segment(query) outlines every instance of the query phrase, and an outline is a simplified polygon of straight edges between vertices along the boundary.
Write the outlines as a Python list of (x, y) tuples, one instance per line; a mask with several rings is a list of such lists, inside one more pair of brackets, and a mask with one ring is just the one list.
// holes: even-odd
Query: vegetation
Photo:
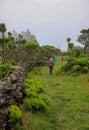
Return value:
[(28, 41), (28, 43), (20, 33), (17, 39), (16, 39), (13, 37), (11, 32), (8, 32), (8, 37), (5, 36), (5, 34), (6, 30), (7, 30), (5, 25), (4, 23), (0, 23), (0, 31), (2, 35), (2, 37), (0, 39), (0, 62), (2, 63), (6, 63), (11, 61), (12, 60), (16, 61), (18, 63), (25, 63), (27, 62), (32, 63), (34, 59), (34, 62), (41, 61), (47, 61), (50, 56), (54, 56), (56, 54), (57, 56), (60, 52), (60, 50), (59, 49), (52, 46), (44, 46), (40, 47), (38, 42), (36, 41)]
[(31, 110), (33, 112), (40, 111), (44, 111), (46, 108), (46, 104), (42, 99), (38, 98), (34, 97), (36, 98), (26, 98), (24, 102), (25, 106), (27, 110)]
[(85, 66), (85, 67), (82, 68), (82, 72), (87, 73), (89, 69), (89, 68)]
[(35, 112), (39, 110), (39, 111), (43, 111), (46, 110), (46, 103), (43, 99), (42, 96), (39, 95), (42, 95), (44, 92), (44, 87), (43, 86), (39, 81), (31, 79), (29, 75), (31, 74), (28, 74), (28, 76), (25, 81), (26, 87), (25, 91), (26, 95), (26, 97), (24, 101), (25, 108), (28, 110), (31, 110), (32, 112), (36, 111)]
[[(47, 97), (46, 102), (47, 100), (47, 107), (45, 112), (44, 113), (40, 111), (39, 113), (36, 109), (36, 111), (35, 113), (31, 111), (25, 111), (24, 109), (24, 113), (22, 119), (22, 123), (24, 127), (24, 130), (28, 129), (35, 130), (70, 130), (74, 129), (79, 130), (85, 130), (89, 129), (89, 122), (88, 124), (89, 118), (89, 111), (88, 106), (89, 108), (89, 101), (88, 103), (89, 97), (89, 82), (88, 73), (86, 74), (82, 74), (77, 76), (70, 74), (72, 75), (69, 75), (63, 72), (58, 75), (57, 74), (62, 65), (61, 59), (60, 57), (56, 57), (56, 63), (54, 67), (53, 74), (52, 76), (50, 75), (48, 66), (46, 66), (40, 67), (38, 73), (36, 69), (35, 69), (31, 72), (29, 74), (30, 79), (37, 80), (35, 81), (40, 81), (41, 84), (44, 84), (45, 89)], [(38, 101), (36, 100), (32, 101), (30, 99), (31, 102), (30, 105), (36, 103), (38, 108)]]
[(11, 105), (9, 108), (9, 117), (13, 123), (14, 122), (15, 122), (19, 120), (20, 118), (21, 120), (22, 114), (22, 113), (19, 107), (15, 105)]
[[(43, 62), (46, 64), (43, 66), (31, 68), (32, 71), (28, 74), (25, 80), (25, 97), (22, 105), (20, 110), (18, 106), (12, 104), (9, 108), (9, 117), (12, 122), (16, 124), (15, 129), (32, 130), (88, 130), (89, 128), (89, 92), (89, 57), (88, 59), (89, 53), (89, 29), (87, 30), (83, 29), (81, 32), (82, 34), (78, 37), (78, 41), (84, 45), (84, 47), (79, 47), (74, 46), (74, 43), (70, 42), (71, 38), (67, 37), (68, 48), (67, 52), (61, 52), (61, 50), (55, 47), (47, 45), (41, 47), (37, 41), (26, 41), (20, 33), (17, 39), (13, 37), (11, 32), (8, 32), (8, 36), (6, 38), (5, 33), (7, 29), (4, 23), (0, 23), (0, 31), (1, 35), (0, 42), (0, 78), (1, 78), (7, 75), (12, 67), (11, 62), (14, 66), (14, 64), (21, 64), (19, 65), (27, 64), (28, 69), (30, 64), (32, 67), (38, 65), (35, 63), (39, 62), (39, 63)], [(48, 59), (51, 57), (55, 58), (56, 63), (53, 70), (53, 75), (50, 75), (48, 66), (47, 65)], [(61, 58), (61, 57), (58, 56), (61, 55), (65, 55), (65, 59), (62, 63)], [(20, 121), (18, 120), (21, 119)]]
[(81, 70), (81, 66), (79, 65), (74, 65), (72, 68), (73, 71), (80, 71)]
[(75, 58), (77, 57), (71, 57), (73, 58), (68, 58), (63, 64), (62, 66), (62, 70), (66, 72), (67, 71), (73, 71), (71, 70), (75, 71), (73, 70), (77, 71), (81, 72), (79, 71), (84, 72), (81, 70), (87, 67), (87, 71), (85, 72), (88, 72), (89, 70), (89, 61), (87, 57), (81, 57)]
[(4, 23), (0, 23), (0, 31), (2, 34), (2, 38), (4, 38), (5, 33), (7, 29), (6, 28), (5, 24)]
[[(39, 94), (40, 93), (44, 92), (44, 90), (43, 85), (39, 82), (35, 80), (27, 78), (26, 78), (25, 82), (26, 82), (26, 92), (28, 92), (27, 90), (32, 91), (33, 91)], [(30, 96), (28, 93), (27, 94), (27, 96)]]
[(11, 70), (13, 66), (12, 65), (8, 63), (9, 64), (1, 64), (0, 67), (0, 78), (1, 78), (7, 75), (10, 70)]
[[(89, 46), (89, 29), (84, 29), (79, 32), (81, 33), (79, 37), (78, 35), (77, 41), (84, 45), (84, 53), (87, 53), (87, 49), (88, 49), (89, 49), (89, 48), (88, 48)], [(89, 50), (88, 51), (89, 54)]]

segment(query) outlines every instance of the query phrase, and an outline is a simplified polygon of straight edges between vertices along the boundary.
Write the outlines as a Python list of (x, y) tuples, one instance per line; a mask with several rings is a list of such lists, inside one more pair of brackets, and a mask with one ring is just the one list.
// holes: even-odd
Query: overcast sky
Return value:
[(57, 46), (55, 47), (60, 47), (61, 50), (66, 50), (67, 48), (67, 44), (66, 40), (68, 36), (69, 37), (73, 40), (70, 41), (72, 42), (76, 45), (78, 45), (78, 43), (76, 41), (78, 35), (80, 35), (80, 31), (83, 29), (88, 29), (89, 27), (89, 0), (0, 0), (0, 22), (4, 22), (6, 24), (7, 30), (7, 31), (11, 31), (14, 29), (19, 33), (24, 30), (25, 32), (28, 28), (30, 30), (31, 34), (33, 34), (36, 36), (37, 40), (40, 45), (45, 45), (47, 44)]

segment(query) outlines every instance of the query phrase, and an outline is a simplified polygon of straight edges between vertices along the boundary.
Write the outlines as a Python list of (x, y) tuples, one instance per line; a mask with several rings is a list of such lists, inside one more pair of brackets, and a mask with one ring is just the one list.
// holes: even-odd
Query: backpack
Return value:
[(55, 65), (55, 61), (53, 60), (52, 59), (52, 64)]
[(48, 67), (52, 67), (53, 65), (52, 61), (50, 61), (48, 65), (50, 66)]

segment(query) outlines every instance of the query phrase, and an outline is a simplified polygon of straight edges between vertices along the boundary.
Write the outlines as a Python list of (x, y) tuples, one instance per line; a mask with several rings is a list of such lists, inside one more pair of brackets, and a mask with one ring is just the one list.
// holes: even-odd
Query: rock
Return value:
[(19, 66), (15, 66), (10, 72), (7, 76), (0, 80), (0, 130), (7, 130), (8, 122), (9, 122), (9, 130), (10, 130), (10, 126), (11, 128), (12, 124), (10, 124), (10, 119), (8, 118), (9, 110), (8, 112), (8, 107), (13, 104), (20, 105), (23, 101), (25, 90), (25, 86), (24, 82), (26, 75), (24, 68)]
[(15, 83), (17, 80), (17, 75), (13, 73), (10, 75), (11, 81), (11, 83)]

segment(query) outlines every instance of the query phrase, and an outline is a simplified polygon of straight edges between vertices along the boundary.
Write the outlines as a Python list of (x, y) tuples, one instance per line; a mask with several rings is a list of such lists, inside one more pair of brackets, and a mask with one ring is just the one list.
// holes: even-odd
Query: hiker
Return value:
[(50, 71), (50, 75), (52, 75), (53, 67), (55, 63), (54, 59), (52, 58), (51, 57), (48, 63), (48, 64)]
[(62, 63), (64, 60), (64, 56), (61, 57)]

